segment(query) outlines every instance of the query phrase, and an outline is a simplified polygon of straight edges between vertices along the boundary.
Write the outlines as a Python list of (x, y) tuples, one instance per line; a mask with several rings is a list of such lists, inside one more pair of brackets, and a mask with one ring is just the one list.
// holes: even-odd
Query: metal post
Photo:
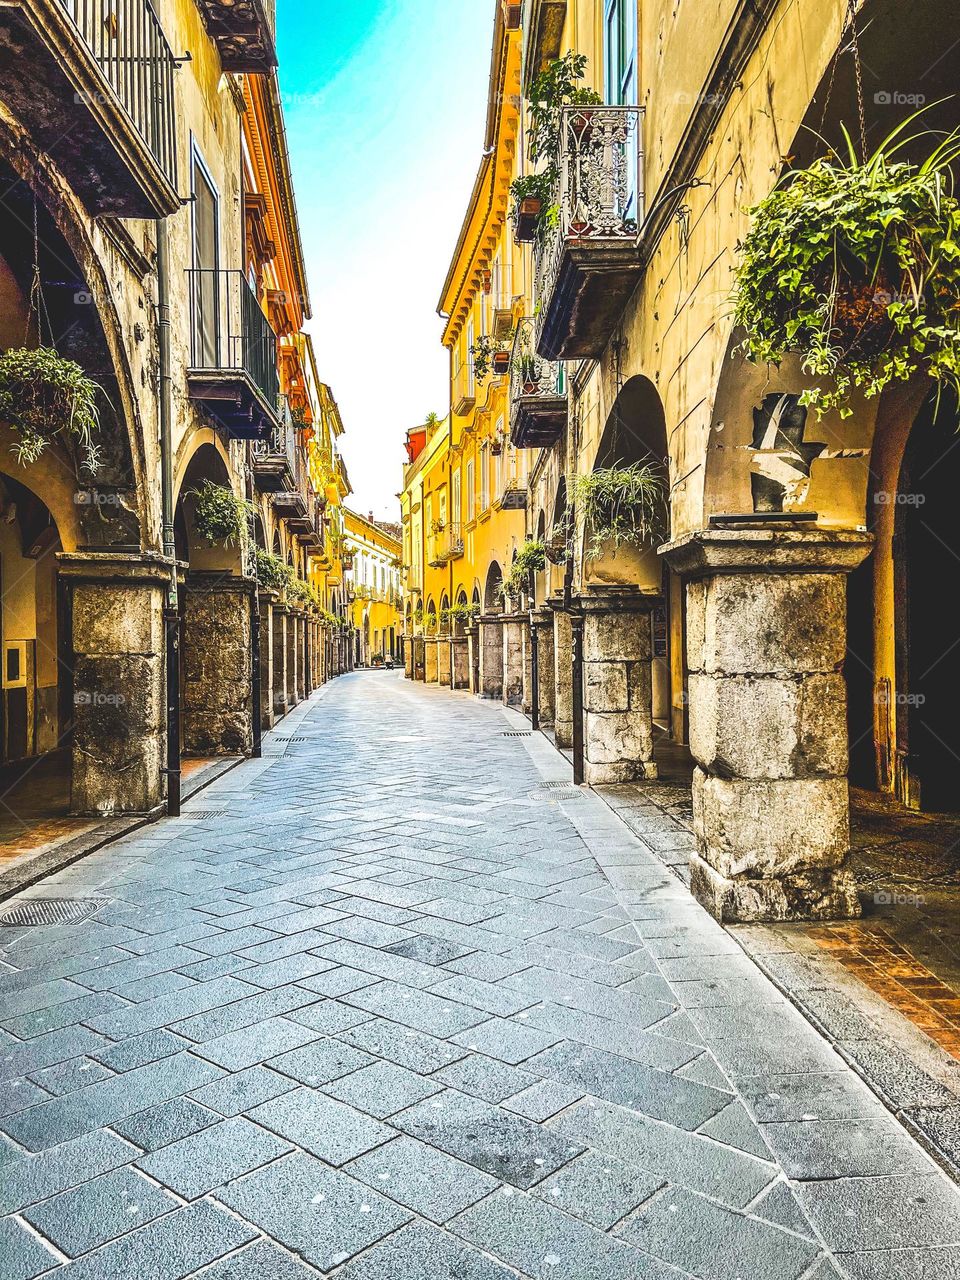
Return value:
[(252, 678), (253, 692), (252, 715), (252, 758), (262, 758), (262, 697), (261, 693), (262, 671), (261, 639), (260, 632), (260, 614), (257, 590), (255, 589), (251, 596), (252, 658)]
[(584, 621), (583, 615), (579, 613), (571, 613), (572, 688), (573, 781), (576, 786), (584, 782), (584, 719), (583, 696), (583, 643)]
[(166, 702), (166, 741), (167, 813), (174, 818), (181, 813), (180, 629), (173, 495), (172, 405), (172, 373), (171, 369), (167, 226), (160, 222), (157, 234), (159, 417), (161, 466), (163, 554), (170, 560), (170, 576), (163, 612), (165, 648)]

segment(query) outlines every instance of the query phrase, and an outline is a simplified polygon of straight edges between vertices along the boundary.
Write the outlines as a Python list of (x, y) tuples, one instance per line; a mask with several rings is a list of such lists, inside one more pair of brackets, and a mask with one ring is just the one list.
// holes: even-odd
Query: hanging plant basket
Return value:
[(653, 545), (660, 540), (664, 521), (664, 482), (659, 469), (650, 464), (636, 463), (628, 467), (618, 466), (597, 469), (590, 473), (576, 478), (573, 487), (575, 508), (583, 518), (589, 534), (586, 545), (587, 555), (595, 560), (612, 547), (615, 552), (621, 545), (644, 546)]
[(11, 348), (0, 354), (0, 420), (7, 421), (15, 434), (15, 443), (12, 448), (19, 464), (25, 466), (36, 461), (56, 438), (60, 437), (80, 447), (82, 464), (93, 473), (99, 468), (99, 451), (93, 439), (99, 427), (97, 397), (101, 389), (76, 362), (64, 358), (51, 347)]
[(801, 355), (804, 372), (824, 383), (804, 389), (800, 402), (849, 416), (854, 392), (874, 398), (892, 384), (923, 374), (960, 396), (960, 204), (953, 194), (952, 167), (960, 157), (960, 131), (938, 141), (931, 135), (931, 152), (921, 165), (898, 158), (908, 143), (914, 148), (923, 135), (909, 132), (913, 116), (897, 128), (866, 161), (860, 161), (848, 134), (846, 157), (832, 153), (803, 170), (791, 172), (765, 200), (750, 210), (752, 224), (742, 245), (736, 274), (735, 319), (745, 332), (743, 350), (752, 362), (778, 364), (791, 352)]
[(502, 455), (503, 451), (503, 441), (499, 438), (494, 438), (491, 444), (491, 456), (498, 457)]
[(249, 538), (249, 519), (257, 513), (252, 504), (239, 498), (227, 487), (205, 480), (198, 488), (189, 492), (194, 499), (193, 526), (197, 534), (211, 546), (219, 544), (227, 546), (237, 545), (245, 546)]

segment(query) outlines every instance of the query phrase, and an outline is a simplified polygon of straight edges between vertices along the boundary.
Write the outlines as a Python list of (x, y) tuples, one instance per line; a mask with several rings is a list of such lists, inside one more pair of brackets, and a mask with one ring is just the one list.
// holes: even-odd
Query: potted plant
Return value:
[(553, 170), (546, 172), (521, 175), (512, 182), (510, 190), (513, 200), (511, 215), (515, 239), (519, 243), (531, 243), (537, 239), (542, 226), (545, 210), (550, 206), (555, 188), (555, 175)]
[(574, 504), (590, 532), (586, 553), (595, 560), (612, 544), (615, 550), (622, 545), (646, 546), (660, 538), (663, 521), (664, 482), (660, 470), (652, 464), (639, 462), (628, 466), (617, 465), (597, 469), (586, 475), (576, 477), (573, 487)]
[(256, 514), (256, 508), (250, 503), (236, 496), (231, 489), (205, 479), (197, 489), (188, 492), (193, 499), (193, 526), (198, 535), (210, 545), (245, 545), (249, 537), (249, 519)]
[(494, 375), (499, 376), (504, 376), (509, 372), (510, 362), (510, 354), (506, 349), (493, 351), (492, 358), (492, 367)]
[(0, 419), (8, 422), (14, 433), (16, 442), (12, 450), (21, 466), (35, 462), (56, 437), (61, 436), (80, 446), (83, 464), (93, 473), (99, 467), (99, 451), (93, 440), (100, 423), (96, 397), (101, 389), (76, 362), (62, 357), (53, 348), (39, 347), (34, 349), (13, 347), (0, 354)]
[(914, 115), (896, 129), (862, 162), (845, 130), (846, 155), (831, 151), (807, 168), (788, 172), (770, 195), (750, 210), (751, 226), (741, 246), (736, 274), (735, 319), (745, 332), (743, 350), (752, 362), (779, 364), (788, 353), (800, 353), (804, 372), (829, 383), (804, 389), (800, 403), (850, 416), (853, 391), (874, 398), (890, 385), (921, 373), (960, 395), (960, 204), (953, 193), (952, 168), (960, 156), (960, 131), (932, 141), (927, 158), (920, 164), (901, 158), (908, 143), (913, 151), (925, 135), (909, 131)]
[(538, 359), (531, 353), (526, 353), (520, 357), (519, 366), (519, 379), (523, 395), (535, 395), (539, 390), (540, 369)]
[(495, 339), (490, 335), (485, 334), (476, 339), (469, 347), (474, 373), (477, 378), (485, 378), (492, 373), (499, 376), (508, 371), (510, 359), (509, 353), (502, 342)]

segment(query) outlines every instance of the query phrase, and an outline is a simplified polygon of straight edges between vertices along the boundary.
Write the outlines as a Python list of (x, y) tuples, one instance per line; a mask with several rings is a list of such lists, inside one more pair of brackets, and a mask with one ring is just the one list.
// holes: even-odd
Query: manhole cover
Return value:
[(0, 927), (31, 927), (49, 925), (66, 925), (79, 923), (87, 919), (109, 903), (107, 899), (64, 899), (43, 898), (25, 900), (0, 914)]
[(206, 820), (225, 816), (227, 811), (224, 808), (219, 810), (198, 810), (186, 812), (181, 814), (181, 818), (187, 820)]
[(500, 736), (511, 738), (523, 738), (532, 736), (532, 731), (505, 731)]

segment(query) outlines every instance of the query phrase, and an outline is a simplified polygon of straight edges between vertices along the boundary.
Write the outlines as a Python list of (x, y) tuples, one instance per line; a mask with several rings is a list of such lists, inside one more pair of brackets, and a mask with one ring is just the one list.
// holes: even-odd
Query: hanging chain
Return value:
[(854, 63), (855, 81), (860, 132), (861, 160), (865, 163), (867, 158), (866, 125), (861, 61), (857, 25), (858, 0), (848, 0), (849, 15), (848, 20), (851, 31), (851, 46)]

